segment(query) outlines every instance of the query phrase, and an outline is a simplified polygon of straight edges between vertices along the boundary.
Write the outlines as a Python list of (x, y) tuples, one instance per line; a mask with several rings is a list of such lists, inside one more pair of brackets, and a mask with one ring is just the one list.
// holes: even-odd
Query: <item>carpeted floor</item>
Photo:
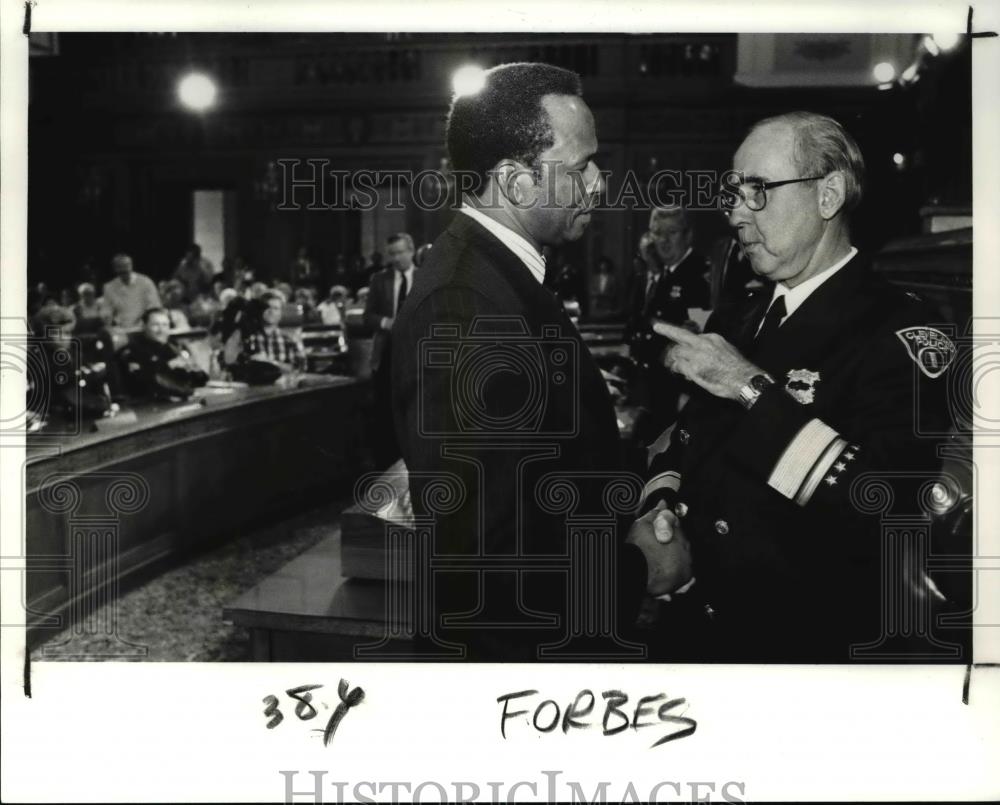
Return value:
[(71, 628), (61, 631), (33, 650), (32, 661), (67, 660), (77, 661), (122, 660), (155, 661), (239, 661), (248, 660), (248, 631), (222, 622), (222, 607), (340, 527), (340, 514), (349, 503), (340, 501), (255, 531), (167, 571), (124, 595), (96, 614), (96, 622), (117, 622), (116, 634), (74, 634)]

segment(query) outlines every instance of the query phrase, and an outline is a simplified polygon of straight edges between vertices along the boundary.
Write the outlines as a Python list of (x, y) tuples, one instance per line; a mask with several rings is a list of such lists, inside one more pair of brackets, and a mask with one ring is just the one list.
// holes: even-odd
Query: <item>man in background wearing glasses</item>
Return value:
[(765, 120), (753, 127), (733, 158), (735, 181), (724, 188), (729, 220), (756, 274), (775, 283), (750, 294), (744, 302), (715, 315), (701, 335), (664, 323), (653, 327), (671, 340), (664, 364), (699, 387), (674, 428), (668, 448), (653, 459), (642, 507), (644, 512), (664, 502), (673, 513), (670, 538), (690, 542), (694, 578), (662, 604), (658, 646), (665, 659), (797, 662), (847, 662), (860, 656), (851, 649), (883, 638), (883, 576), (879, 514), (864, 513), (863, 474), (894, 475), (887, 484), (907, 511), (913, 508), (918, 488), (937, 473), (937, 442), (916, 434), (947, 430), (946, 372), (956, 352), (936, 313), (918, 300), (877, 277), (852, 245), (847, 217), (861, 199), (865, 168), (858, 145), (833, 118), (799, 111)]

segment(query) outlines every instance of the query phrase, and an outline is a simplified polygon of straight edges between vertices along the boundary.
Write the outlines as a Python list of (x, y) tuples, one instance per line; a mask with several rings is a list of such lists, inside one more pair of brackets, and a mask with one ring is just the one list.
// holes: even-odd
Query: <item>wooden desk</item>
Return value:
[(102, 429), (61, 437), (41, 433), (30, 436), (25, 473), (27, 578), (29, 641), (36, 642), (52, 629), (60, 628), (113, 599), (121, 580), (171, 556), (215, 544), (266, 518), (297, 510), (347, 484), (360, 474), (364, 445), (364, 411), (371, 385), (348, 377), (331, 377), (320, 385), (297, 388), (260, 387), (243, 389), (197, 402), (137, 406), (135, 422), (102, 425)]
[[(298, 557), (224, 608), (223, 619), (251, 631), (251, 661), (346, 661), (355, 659), (354, 648), (359, 645), (378, 643), (385, 636), (386, 585), (381, 581), (343, 577), (340, 552), (340, 531)], [(392, 640), (389, 649), (402, 652), (411, 645), (407, 640)]]

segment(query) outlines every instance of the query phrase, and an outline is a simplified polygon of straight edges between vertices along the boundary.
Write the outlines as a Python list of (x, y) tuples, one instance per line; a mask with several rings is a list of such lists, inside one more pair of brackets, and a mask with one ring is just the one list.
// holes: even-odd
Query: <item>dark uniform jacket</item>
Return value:
[[(464, 628), (438, 630), (469, 649), (469, 660), (538, 660), (538, 647), (562, 640), (567, 634), (566, 565), (547, 572), (538, 566), (542, 556), (567, 556), (568, 502), (571, 515), (580, 518), (625, 508), (630, 514), (612, 517), (620, 542), (633, 518), (634, 507), (605, 493), (609, 481), (622, 477), (624, 469), (616, 416), (603, 378), (559, 300), (536, 280), (521, 260), (487, 230), (464, 214), (458, 214), (430, 251), (394, 324), (392, 358), (394, 415), (397, 435), (408, 470), (413, 510), (418, 516), (429, 509), (423, 491), (448, 474), (462, 485), (456, 504), (437, 516), (436, 551), (444, 557), (486, 555), (506, 561), (508, 570), (446, 574), (437, 590), (432, 614), (471, 612)], [(632, 621), (647, 580), (645, 563), (638, 549), (607, 540), (600, 557), (601, 582), (590, 579), (578, 591), (577, 612), (597, 612), (604, 604), (601, 583), (611, 583), (611, 559), (618, 561), (621, 618)]]
[(663, 271), (656, 285), (651, 298), (647, 300), (647, 275), (639, 276), (632, 289), (626, 335), (632, 357), (641, 363), (649, 365), (658, 365), (660, 354), (669, 342), (652, 331), (652, 320), (657, 319), (682, 326), (689, 319), (688, 308), (710, 308), (710, 290), (706, 275), (709, 270), (709, 263), (705, 257), (693, 251), (671, 272)]
[(187, 398), (198, 388), (207, 384), (208, 376), (203, 371), (181, 367), (169, 367), (169, 362), (185, 353), (170, 343), (162, 344), (138, 332), (119, 354), (126, 380), (126, 387), (133, 396), (157, 399), (168, 399), (176, 397)]
[[(668, 657), (741, 661), (850, 661), (850, 645), (880, 639), (882, 574), (880, 517), (884, 494), (894, 499), (891, 513), (916, 512), (919, 489), (938, 472), (936, 437), (948, 429), (947, 368), (956, 351), (939, 316), (920, 301), (873, 275), (864, 259), (857, 256), (815, 290), (785, 322), (761, 354), (754, 354), (754, 337), (771, 299), (771, 289), (760, 289), (734, 308), (717, 313), (708, 324), (776, 380), (750, 410), (699, 390), (679, 416), (668, 448), (652, 460), (643, 506), (646, 510), (662, 497), (673, 506), (693, 547), (695, 584), (664, 607), (660, 647)], [(889, 477), (882, 487), (867, 485), (873, 474)]]

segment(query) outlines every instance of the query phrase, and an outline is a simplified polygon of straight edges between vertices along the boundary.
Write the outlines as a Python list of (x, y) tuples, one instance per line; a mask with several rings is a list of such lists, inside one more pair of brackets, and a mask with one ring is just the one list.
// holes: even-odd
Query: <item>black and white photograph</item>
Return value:
[(999, 797), (1000, 599), (996, 497), (1000, 347), (996, 72), (1000, 62), (997, 8), (955, 3), (727, 4), (614, 6), (611, 2), (495, 7), (338, 3), (241, 4), (4, 2), (2, 364), (4, 801), (25, 801), (676, 801), (967, 800)]

